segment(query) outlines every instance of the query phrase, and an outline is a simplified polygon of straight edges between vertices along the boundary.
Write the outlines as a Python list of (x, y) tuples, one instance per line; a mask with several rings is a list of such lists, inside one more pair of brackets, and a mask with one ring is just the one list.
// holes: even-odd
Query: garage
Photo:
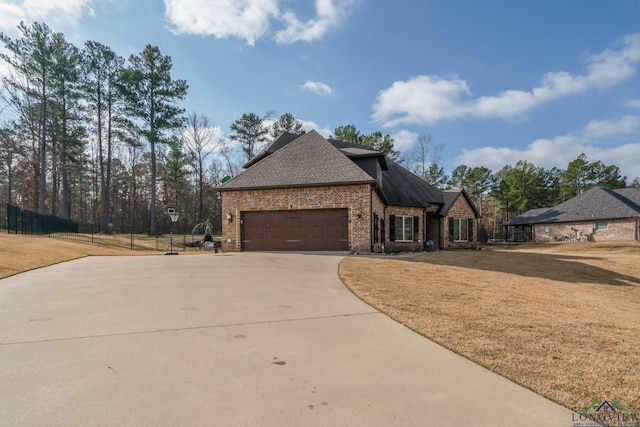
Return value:
[(312, 209), (310, 210), (299, 210), (249, 211), (241, 213), (241, 225), (242, 251), (349, 251), (348, 232), (348, 209)]

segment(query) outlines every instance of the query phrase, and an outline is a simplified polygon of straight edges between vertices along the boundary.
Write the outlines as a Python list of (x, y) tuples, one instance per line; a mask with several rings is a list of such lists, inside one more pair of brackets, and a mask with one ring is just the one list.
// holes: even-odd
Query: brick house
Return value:
[(554, 207), (530, 210), (504, 224), (508, 240), (544, 242), (569, 240), (574, 241), (640, 241), (640, 190), (629, 188), (613, 190), (601, 187), (594, 187)]
[(475, 248), (476, 246), (477, 227), (480, 216), (475, 206), (467, 192), (463, 189), (449, 190), (443, 192), (443, 199), (444, 203), (435, 214), (441, 218), (439, 234), (441, 239), (440, 247), (446, 249)]
[[(457, 215), (464, 211), (455, 202), (444, 211), (445, 201), (444, 193), (416, 176), (371, 147), (325, 139), (314, 130), (302, 135), (284, 134), (245, 165), (245, 170), (219, 187), (222, 209), (222, 246), (225, 251), (317, 251), (388, 252), (425, 249), (429, 241), (438, 247), (453, 248), (449, 239), (440, 235), (449, 230), (447, 211)], [(465, 228), (471, 237), (475, 228)], [(472, 207), (471, 211), (477, 219), (477, 212)], [(462, 236), (462, 231), (458, 230), (458, 237)]]

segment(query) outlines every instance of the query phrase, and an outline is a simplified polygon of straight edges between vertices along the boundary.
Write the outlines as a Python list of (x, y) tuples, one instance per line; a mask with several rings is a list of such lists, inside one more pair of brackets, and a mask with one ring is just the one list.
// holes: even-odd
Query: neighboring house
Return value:
[[(463, 197), (444, 211), (445, 199), (443, 192), (430, 185), (371, 147), (325, 139), (314, 130), (302, 135), (284, 134), (244, 166), (246, 170), (218, 188), (221, 194), (222, 214), (222, 244), (225, 251), (318, 251), (385, 252), (426, 249), (428, 242), (433, 242), (433, 248), (451, 248), (474, 241), (475, 220), (478, 216), (475, 209), (453, 208), (459, 204), (471, 203), (467, 196)], [(470, 227), (466, 221), (466, 237), (463, 230), (458, 230), (457, 238), (467, 240), (463, 242), (442, 235), (450, 226), (448, 213), (475, 219)]]
[(640, 240), (640, 191), (633, 188), (628, 188), (613, 190), (601, 187), (594, 187), (552, 208), (537, 209), (531, 210), (511, 220), (504, 225), (508, 241), (530, 241), (543, 242), (569, 240), (596, 241), (635, 241)]

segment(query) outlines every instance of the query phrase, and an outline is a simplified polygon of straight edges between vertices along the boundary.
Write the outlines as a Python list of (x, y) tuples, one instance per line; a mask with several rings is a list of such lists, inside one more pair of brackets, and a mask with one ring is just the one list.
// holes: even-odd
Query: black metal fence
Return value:
[(6, 229), (9, 233), (22, 234), (42, 234), (65, 233), (76, 233), (80, 230), (78, 223), (62, 218), (50, 215), (43, 215), (15, 206), (6, 204)]
[[(127, 248), (133, 250), (154, 250), (167, 251), (175, 249), (185, 250), (196, 250), (195, 242), (202, 239), (202, 234), (192, 234), (192, 226), (185, 223), (172, 224), (168, 217), (161, 219), (158, 223), (158, 234), (153, 235), (135, 230), (135, 227), (126, 227), (130, 230), (126, 232), (103, 233), (95, 224), (81, 224), (51, 215), (43, 215), (15, 206), (5, 204), (0, 206), (0, 230), (13, 234), (23, 234), (38, 235), (66, 240), (76, 241), (115, 247)], [(198, 233), (205, 232), (198, 229)]]

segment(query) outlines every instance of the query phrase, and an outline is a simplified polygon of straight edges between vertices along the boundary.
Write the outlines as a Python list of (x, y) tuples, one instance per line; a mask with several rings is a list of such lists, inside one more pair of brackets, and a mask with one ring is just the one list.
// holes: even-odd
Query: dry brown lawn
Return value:
[(5, 277), (29, 270), (90, 255), (142, 255), (157, 254), (162, 252), (149, 250), (141, 251), (133, 251), (129, 249), (111, 247), (86, 243), (39, 236), (20, 235), (0, 233), (0, 278)]
[(627, 408), (640, 411), (640, 244), (562, 243), (546, 245), (529, 244), (516, 247), (489, 248), (485, 250), (427, 253), (411, 258), (348, 257), (341, 263), (340, 274), (346, 285), (361, 299), (423, 335), (465, 357), (570, 409), (583, 410), (595, 400), (617, 400)]

